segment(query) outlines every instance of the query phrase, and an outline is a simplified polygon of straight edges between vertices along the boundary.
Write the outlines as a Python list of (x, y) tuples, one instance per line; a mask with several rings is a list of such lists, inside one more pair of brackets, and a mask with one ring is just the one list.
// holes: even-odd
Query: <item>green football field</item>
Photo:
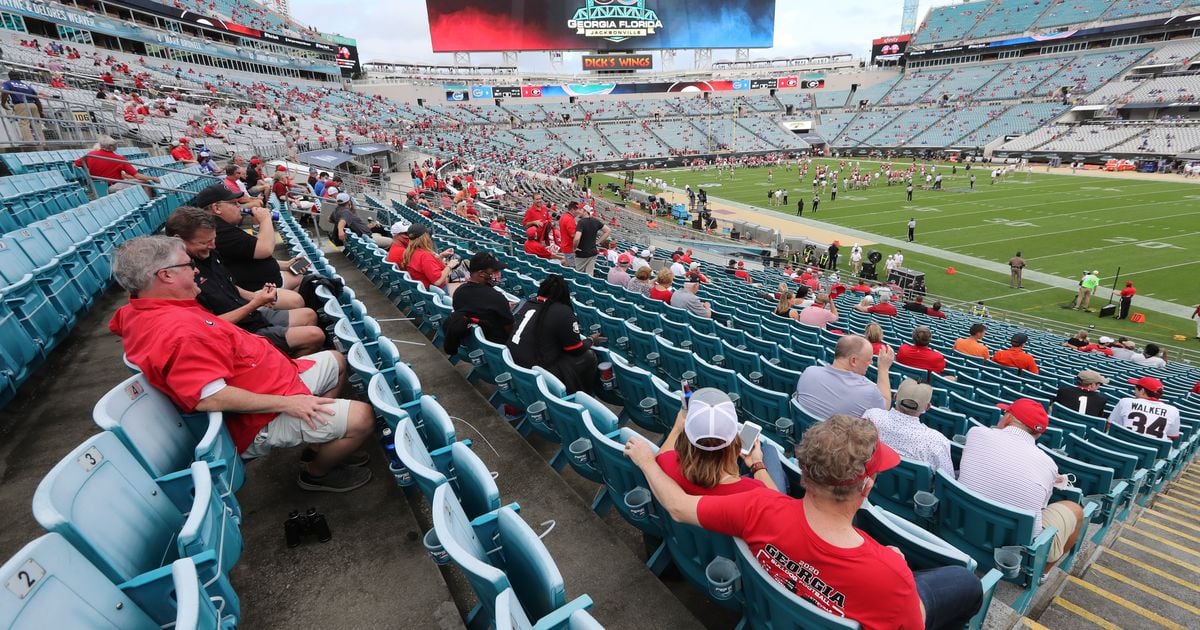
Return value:
[[(718, 178), (715, 170), (668, 169), (656, 172), (668, 185), (702, 187), (713, 197), (756, 206), (763, 212), (794, 212), (798, 195), (806, 199), (805, 217), (901, 240), (905, 239), (909, 217), (917, 219), (916, 242), (971, 257), (1005, 263), (1020, 249), (1030, 269), (1076, 281), (1085, 269), (1099, 269), (1103, 287), (1110, 287), (1119, 267), (1121, 284), (1132, 279), (1140, 295), (1193, 307), (1200, 297), (1200, 186), (1188, 182), (1047, 174), (1040, 172), (1010, 174), (991, 186), (989, 168), (972, 168), (977, 180), (971, 191), (968, 172), (960, 165), (955, 176), (947, 163), (936, 170), (943, 175), (943, 191), (915, 189), (913, 202), (906, 201), (904, 187), (875, 184), (865, 190), (840, 190), (834, 202), (826, 189), (817, 216), (810, 213), (813, 168), (802, 182), (794, 169), (790, 173), (776, 167), (771, 183), (766, 168), (737, 169), (734, 179)], [(956, 263), (957, 274), (948, 276), (946, 260), (905, 251), (905, 266), (925, 272), (930, 293), (957, 300), (985, 300), (987, 305), (1071, 324), (1094, 324), (1107, 331), (1154, 339), (1181, 334), (1191, 339), (1196, 333), (1194, 321), (1147, 311), (1145, 324), (1134, 324), (1061, 308), (1074, 298), (1074, 292), (1025, 280), (1025, 291), (1009, 290), (1007, 272), (998, 273)], [(767, 207), (767, 190), (785, 186), (789, 193), (789, 208), (783, 210)], [(861, 161), (863, 171), (877, 171), (879, 162)], [(838, 160), (818, 160), (838, 169)], [(1092, 299), (1093, 311), (1107, 300)], [(639, 171), (639, 189), (645, 175)], [(804, 233), (799, 225), (791, 233)]]

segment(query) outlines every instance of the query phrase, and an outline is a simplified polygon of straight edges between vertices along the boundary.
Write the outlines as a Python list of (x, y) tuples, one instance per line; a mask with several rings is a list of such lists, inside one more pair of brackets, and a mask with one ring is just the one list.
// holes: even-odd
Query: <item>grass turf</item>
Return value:
[[(1123, 280), (1133, 280), (1139, 294), (1182, 305), (1196, 305), (1200, 242), (1200, 188), (1192, 183), (1026, 173), (1009, 174), (992, 186), (989, 168), (972, 168), (977, 180), (971, 191), (968, 172), (960, 165), (955, 176), (947, 163), (937, 168), (944, 177), (942, 191), (915, 190), (913, 202), (906, 202), (904, 185), (875, 184), (867, 190), (839, 190), (838, 199), (832, 202), (827, 188), (818, 215), (810, 215), (813, 172), (800, 181), (795, 170), (774, 169), (773, 182), (768, 182), (767, 168), (738, 168), (734, 179), (718, 178), (716, 171), (664, 170), (654, 174), (675, 187), (704, 187), (711, 196), (756, 206), (762, 211), (794, 213), (797, 198), (806, 199), (806, 217), (903, 240), (909, 217), (916, 217), (918, 243), (1004, 264), (1019, 249), (1031, 269), (1076, 281), (1085, 268), (1101, 271), (1102, 286), (1109, 287), (1119, 266)], [(1195, 336), (1194, 321), (1139, 309), (1136, 296), (1133, 311), (1146, 313), (1146, 323), (1136, 324), (1060, 308), (1074, 299), (1074, 292), (1026, 280), (1024, 292), (1008, 289), (1008, 275), (956, 263), (957, 275), (946, 274), (947, 261), (906, 251), (905, 266), (925, 272), (928, 288), (933, 294), (964, 301), (984, 300), (990, 306), (1071, 324), (1095, 325), (1108, 331), (1167, 340), (1174, 335)], [(766, 191), (785, 185), (789, 192), (790, 208), (778, 209), (765, 205)], [(861, 161), (861, 169), (874, 173), (880, 163)], [(838, 160), (826, 159), (816, 161), (838, 169)], [(1092, 299), (1093, 311), (1106, 301)]]

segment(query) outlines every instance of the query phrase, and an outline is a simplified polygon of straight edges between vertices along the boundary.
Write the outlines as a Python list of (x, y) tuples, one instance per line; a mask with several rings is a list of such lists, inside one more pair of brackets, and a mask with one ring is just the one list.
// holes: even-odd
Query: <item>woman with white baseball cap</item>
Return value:
[(743, 477), (737, 464), (743, 447), (739, 434), (736, 407), (727, 394), (714, 388), (702, 388), (691, 394), (685, 410), (681, 409), (672, 429), (660, 447), (656, 461), (663, 470), (690, 495), (725, 495), (765, 488), (778, 491), (785, 478), (775, 448), (767, 448), (768, 456), (764, 462), (764, 452), (758, 439), (742, 460), (750, 473)]

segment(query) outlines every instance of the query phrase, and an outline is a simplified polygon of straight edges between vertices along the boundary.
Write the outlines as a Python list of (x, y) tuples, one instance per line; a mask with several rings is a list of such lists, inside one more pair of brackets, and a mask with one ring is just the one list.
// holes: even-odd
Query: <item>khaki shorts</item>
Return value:
[(1042, 521), (1043, 527), (1053, 526), (1057, 530), (1052, 540), (1046, 562), (1054, 562), (1060, 559), (1064, 554), (1066, 541), (1074, 532), (1078, 524), (1076, 517), (1069, 508), (1058, 504), (1051, 504), (1042, 511)]
[[(297, 446), (303, 443), (326, 443), (343, 437), (347, 431), (350, 401), (345, 399), (336, 399), (330, 406), (334, 410), (334, 415), (324, 415), (325, 423), (314, 428), (302, 419), (282, 413), (261, 430), (249, 447), (242, 454), (243, 458), (249, 459), (264, 456), (273, 448), (285, 448)], [(329, 391), (339, 382), (338, 364), (331, 350), (302, 357), (316, 363), (300, 374), (300, 378), (314, 395)]]

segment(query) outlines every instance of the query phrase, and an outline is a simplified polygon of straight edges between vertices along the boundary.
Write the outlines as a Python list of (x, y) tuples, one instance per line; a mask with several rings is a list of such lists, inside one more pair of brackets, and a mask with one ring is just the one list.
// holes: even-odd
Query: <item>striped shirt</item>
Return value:
[(1042, 511), (1048, 504), (1058, 473), (1057, 464), (1036, 446), (1035, 438), (1020, 427), (1010, 426), (1003, 429), (976, 427), (969, 429), (960, 464), (958, 481), (977, 494), (1002, 504), (1021, 510), (1032, 512), (1035, 518), (1033, 535), (1038, 536), (1042, 530)]

